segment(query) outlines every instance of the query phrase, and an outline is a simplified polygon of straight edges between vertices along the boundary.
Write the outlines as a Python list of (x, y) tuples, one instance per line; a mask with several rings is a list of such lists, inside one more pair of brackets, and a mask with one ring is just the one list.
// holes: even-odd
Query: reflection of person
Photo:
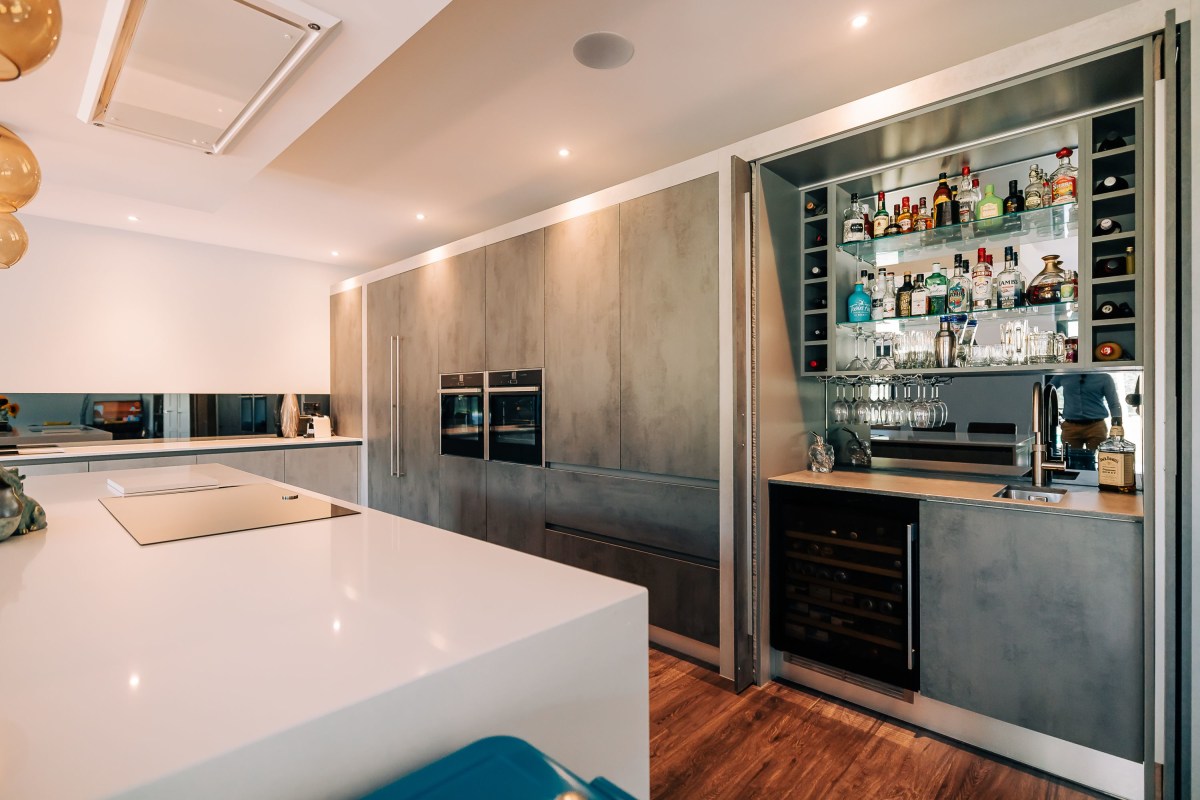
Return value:
[(1094, 451), (1108, 436), (1109, 429), (1105, 419), (1111, 417), (1113, 425), (1121, 425), (1121, 406), (1114, 379), (1109, 374), (1100, 372), (1075, 375), (1061, 375), (1051, 378), (1049, 385), (1062, 388), (1064, 393), (1061, 434), (1063, 442), (1069, 447)]

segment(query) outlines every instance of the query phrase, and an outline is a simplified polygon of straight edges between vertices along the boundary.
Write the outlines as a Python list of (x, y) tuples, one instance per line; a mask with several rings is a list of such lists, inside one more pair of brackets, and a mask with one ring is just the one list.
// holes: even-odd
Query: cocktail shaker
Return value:
[(940, 322), (940, 328), (934, 339), (934, 366), (942, 369), (955, 367), (957, 344), (955, 333), (950, 329), (949, 317), (943, 316)]

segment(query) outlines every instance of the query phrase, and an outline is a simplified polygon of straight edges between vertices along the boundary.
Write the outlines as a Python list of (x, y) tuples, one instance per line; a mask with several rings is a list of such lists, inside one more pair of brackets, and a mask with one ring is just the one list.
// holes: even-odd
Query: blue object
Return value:
[(523, 740), (513, 737), (499, 736), (482, 739), (459, 750), (366, 796), (363, 800), (513, 800), (555, 800), (570, 792), (563, 800), (637, 800), (602, 777), (589, 784)]
[(868, 322), (871, 318), (871, 298), (865, 291), (864, 284), (861, 282), (856, 284), (854, 290), (848, 298), (848, 321), (853, 322)]

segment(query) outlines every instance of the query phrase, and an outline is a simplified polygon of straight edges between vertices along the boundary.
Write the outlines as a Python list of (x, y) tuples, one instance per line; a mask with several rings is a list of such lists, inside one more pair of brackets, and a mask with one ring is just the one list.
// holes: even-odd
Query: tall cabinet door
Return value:
[(619, 208), (614, 206), (554, 225), (545, 230), (546, 346), (545, 460), (568, 464), (616, 468), (621, 467), (620, 422), (621, 334), (619, 236)]
[(430, 524), (438, 525), (440, 501), (438, 486), (439, 454), (438, 352), (439, 325), (438, 320), (441, 307), (440, 285), (445, 261), (401, 274), (402, 288), (400, 295), (400, 374), (401, 484), (400, 516)]
[(545, 294), (544, 271), (544, 231), (540, 229), (486, 247), (485, 294), (486, 340), (485, 349), (487, 370), (510, 370), (544, 367), (544, 316)]
[(367, 320), (367, 411), (368, 505), (372, 508), (395, 514), (401, 513), (399, 454), (400, 449), (398, 416), (399, 400), (397, 393), (399, 385), (398, 364), (399, 360), (401, 289), (403, 274), (368, 284), (366, 288)]
[(678, 476), (712, 479), (719, 478), (718, 227), (718, 176), (713, 174), (620, 204), (621, 370), (621, 465), (622, 469)]
[(485, 284), (485, 249), (480, 248), (449, 259), (441, 265), (443, 305), (439, 320), (438, 371), (444, 374), (482, 371), (484, 367), (484, 306)]

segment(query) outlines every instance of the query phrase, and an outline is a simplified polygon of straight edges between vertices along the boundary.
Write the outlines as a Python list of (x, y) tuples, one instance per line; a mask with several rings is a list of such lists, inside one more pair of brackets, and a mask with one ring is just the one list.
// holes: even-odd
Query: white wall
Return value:
[(29, 252), (13, 268), (0, 271), (0, 319), (8, 341), (0, 365), (0, 390), (7, 393), (82, 392), (328, 393), (329, 389), (329, 285), (352, 274), (353, 269), (20, 214), (30, 238)]

